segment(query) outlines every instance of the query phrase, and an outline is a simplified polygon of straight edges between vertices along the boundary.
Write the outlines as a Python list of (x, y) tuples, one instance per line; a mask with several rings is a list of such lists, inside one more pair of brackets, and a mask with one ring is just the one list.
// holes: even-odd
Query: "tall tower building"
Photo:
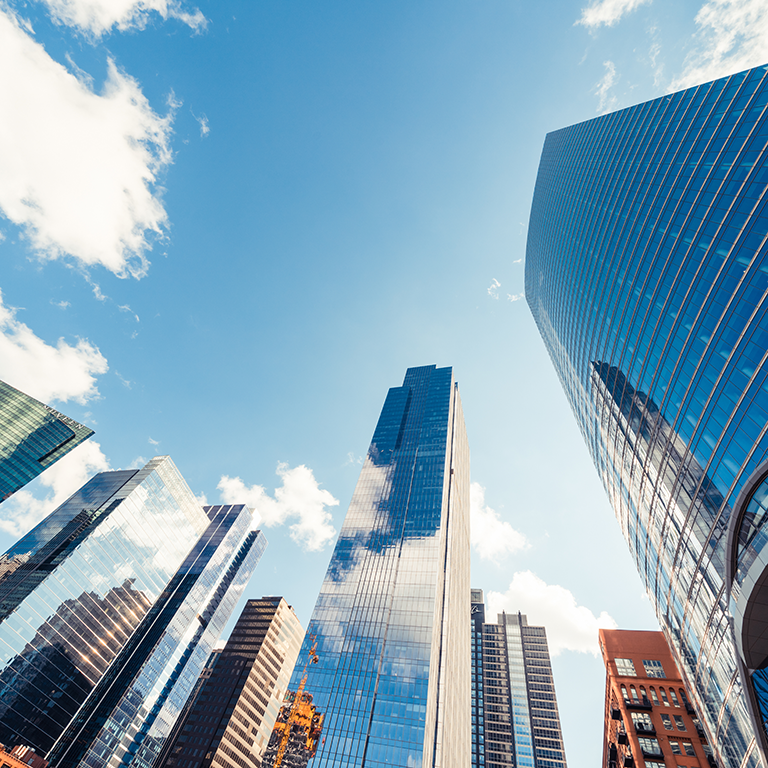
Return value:
[(766, 68), (760, 67), (610, 114), (547, 135), (531, 210), (526, 267), (526, 297), (596, 466), (719, 765), (745, 768), (765, 763), (768, 710), (767, 536), (768, 420), (768, 208), (768, 137)]
[[(317, 664), (308, 664), (305, 691), (313, 696), (313, 705), (324, 715), (323, 736), (311, 765), (325, 767), (393, 765), (435, 767), (467, 766), (470, 761), (470, 638), (466, 628), (469, 611), (469, 453), (459, 393), (451, 368), (424, 367), (408, 369), (403, 385), (389, 390), (318, 599), (299, 659), (311, 658), (310, 649), (316, 641)], [(299, 663), (291, 680), (291, 690), (297, 692), (304, 672)]]
[(157, 768), (230, 768), (259, 767), (288, 685), (305, 633), (291, 606), (281, 597), (264, 597), (247, 602), (224, 648), (201, 688), (193, 705), (178, 724), (172, 741), (163, 752)]
[(637, 768), (664, 768), (667, 764), (708, 766), (714, 762), (712, 751), (707, 742), (701, 725), (691, 704), (663, 634), (657, 631), (636, 631), (599, 629), (600, 646), (606, 669), (606, 692), (604, 730), (603, 765), (607, 768), (616, 768), (631, 763)]
[(497, 623), (486, 623), (479, 618), (484, 612), (482, 591), (472, 589), (472, 652), (473, 674), (472, 687), (473, 765), (488, 768), (567, 768), (545, 627), (529, 626), (525, 614), (498, 614)]
[(93, 435), (93, 431), (4, 382), (0, 380), (0, 501), (4, 500), (78, 445)]
[[(264, 547), (263, 535), (252, 530), (252, 513), (244, 506), (201, 508), (169, 457), (158, 457), (139, 470), (110, 471), (95, 476), (4, 555), (5, 570), (0, 577), (0, 738), (4, 743), (28, 745), (60, 766), (90, 747), (89, 737), (103, 736), (98, 757), (117, 755), (127, 764), (145, 768), (151, 763), (149, 752), (173, 724)], [(94, 727), (99, 722), (109, 733)]]

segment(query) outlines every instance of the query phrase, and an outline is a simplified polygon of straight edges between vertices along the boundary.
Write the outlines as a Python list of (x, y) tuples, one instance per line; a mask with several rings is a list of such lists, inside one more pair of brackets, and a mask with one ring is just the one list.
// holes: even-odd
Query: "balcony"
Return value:
[(625, 755), (623, 759), (623, 764), (624, 768), (634, 768), (635, 764), (634, 759), (632, 755)]
[(628, 709), (639, 710), (645, 710), (649, 711), (652, 710), (652, 705), (646, 696), (641, 699), (643, 700), (637, 700), (631, 699), (629, 700), (625, 699), (625, 705)]
[(620, 721), (624, 718), (622, 718), (621, 710), (617, 707), (611, 707), (611, 719)]
[(653, 725), (647, 726), (639, 722), (635, 722), (635, 730), (638, 735), (643, 736), (647, 736), (652, 737), (656, 736), (656, 731)]
[(700, 723), (696, 723), (695, 725), (696, 731), (699, 737), (702, 738), (706, 738), (706, 735), (704, 730)]
[(625, 730), (623, 728), (617, 732), (617, 740), (618, 744), (623, 745), (628, 745), (629, 741), (628, 740), (628, 736)]
[(647, 759), (651, 759), (663, 761), (665, 757), (661, 751), (649, 751), (645, 749), (641, 749), (643, 757)]
[(696, 717), (696, 713), (694, 707), (690, 704), (691, 703), (686, 701), (685, 706), (687, 714), (693, 717)]

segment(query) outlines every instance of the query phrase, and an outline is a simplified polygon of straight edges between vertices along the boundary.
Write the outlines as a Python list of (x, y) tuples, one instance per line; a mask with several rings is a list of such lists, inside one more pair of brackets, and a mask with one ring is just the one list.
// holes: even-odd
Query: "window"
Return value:
[(643, 660), (643, 664), (645, 671), (647, 677), (656, 678), (665, 678), (666, 676), (661, 662), (657, 660)]
[(695, 756), (695, 751), (692, 743), (687, 741), (681, 742), (687, 756)]
[(638, 696), (637, 691), (634, 685), (631, 685), (630, 688), (632, 699), (634, 702), (638, 702), (639, 700)]
[(647, 701), (647, 694), (645, 688), (642, 686), (640, 686), (640, 695), (642, 700)]
[[(666, 764), (657, 761), (645, 760), (645, 768), (666, 768)], [(682, 766), (677, 768), (683, 768)]]
[(653, 703), (657, 706), (661, 705), (660, 704), (656, 691), (654, 687), (651, 687), (650, 690), (651, 698)]
[(626, 687), (623, 683), (620, 687), (621, 687), (622, 695), (624, 700), (628, 702), (629, 699)]
[(631, 712), (631, 717), (636, 730), (637, 731), (650, 731), (654, 730), (652, 721), (650, 715), (646, 712)]
[(679, 742), (670, 739), (669, 742), (672, 753), (676, 755), (681, 755), (682, 753)]
[(661, 714), (662, 723), (663, 723), (665, 730), (673, 730), (673, 725), (670, 716), (666, 714)]
[(665, 706), (669, 706), (669, 702), (664, 688), (660, 688), (659, 691), (662, 699)]
[(687, 729), (683, 720), (682, 716), (678, 715), (674, 715), (674, 719), (678, 730), (682, 731), (686, 731)]
[(620, 658), (616, 658), (615, 661), (617, 669), (617, 674), (620, 676), (636, 676), (636, 673), (633, 661), (630, 659)]
[(656, 738), (640, 737), (639, 742), (643, 754), (658, 755), (662, 753), (658, 740)]
[(673, 688), (670, 688), (669, 691), (670, 696), (675, 707), (680, 707), (680, 704), (675, 691)]

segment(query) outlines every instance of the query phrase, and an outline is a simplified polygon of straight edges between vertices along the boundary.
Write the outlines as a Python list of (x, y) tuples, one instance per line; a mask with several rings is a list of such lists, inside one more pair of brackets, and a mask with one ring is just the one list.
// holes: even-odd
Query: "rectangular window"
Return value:
[(653, 724), (650, 715), (646, 712), (631, 712), (631, 717), (637, 731), (649, 731), (653, 730)]
[(679, 742), (673, 740), (669, 740), (670, 747), (673, 754), (677, 755), (681, 755), (682, 753)]
[(683, 718), (679, 715), (675, 715), (674, 718), (677, 729), (681, 731), (686, 731), (687, 729), (684, 722)]
[(685, 752), (686, 756), (695, 756), (695, 751), (692, 743), (686, 741), (682, 742)]
[(641, 737), (638, 739), (642, 752), (653, 755), (657, 754), (661, 754), (661, 749), (658, 740), (655, 738)]
[(673, 725), (670, 716), (666, 714), (661, 714), (661, 719), (665, 729), (670, 731), (673, 730)]
[(633, 661), (631, 659), (617, 658), (615, 660), (617, 671), (618, 676), (636, 676), (636, 673)]
[(647, 677), (654, 678), (666, 678), (661, 662), (657, 660), (643, 660), (643, 664), (645, 671)]

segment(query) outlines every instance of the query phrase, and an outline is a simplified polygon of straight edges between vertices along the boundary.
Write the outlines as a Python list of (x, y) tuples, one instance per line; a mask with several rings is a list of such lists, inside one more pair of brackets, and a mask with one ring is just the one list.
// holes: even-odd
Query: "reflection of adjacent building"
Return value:
[(473, 641), (472, 656), (474, 674), (472, 687), (473, 765), (488, 768), (566, 768), (566, 761), (545, 627), (528, 625), (527, 616), (520, 614), (498, 614), (497, 623), (486, 623), (478, 618), (485, 613), (482, 590), (472, 590)]
[(282, 597), (264, 597), (259, 600), (248, 600), (223, 650), (219, 653), (193, 703), (179, 721), (157, 764), (158, 768), (239, 768), (260, 766), (303, 639), (304, 631), (291, 606)]
[[(87, 748), (94, 722), (88, 714), (104, 714), (111, 703), (119, 708), (104, 718), (114, 736), (125, 725), (115, 756), (125, 747), (132, 755), (124, 764), (148, 768), (184, 703), (265, 545), (262, 535), (252, 530), (252, 515), (245, 506), (201, 508), (169, 457), (158, 457), (139, 470), (108, 472), (95, 476), (9, 550), (2, 561), (7, 565), (0, 579), (0, 739), (6, 743), (25, 743), (48, 758), (57, 739), (55, 765), (64, 765), (63, 742), (69, 755)], [(105, 739), (99, 746), (104, 755), (114, 745)]]
[(719, 765), (749, 768), (768, 763), (768, 741), (760, 724), (761, 680), (768, 652), (762, 628), (768, 627), (760, 534), (752, 535), (750, 500), (767, 473), (761, 470), (768, 455), (768, 238), (768, 197), (764, 196), (768, 157), (764, 151), (768, 130), (763, 114), (768, 94), (768, 74), (760, 67), (550, 133), (544, 145), (531, 213), (526, 262), (526, 296), (614, 510)]
[(0, 380), (0, 502), (36, 477), (45, 469), (92, 435), (93, 431)]
[(631, 765), (635, 768), (664, 768), (667, 764), (707, 766), (715, 763), (714, 757), (684, 686), (663, 634), (657, 631), (600, 630), (599, 632), (601, 650), (606, 668), (606, 692), (604, 725), (603, 768), (618, 768)]
[[(469, 610), (469, 454), (458, 389), (450, 368), (426, 367), (408, 369), (403, 385), (389, 391), (315, 607), (299, 659), (306, 659), (316, 637), (318, 662), (309, 666), (306, 690), (313, 695), (313, 704), (324, 715), (323, 736), (311, 764), (321, 766), (377, 764), (467, 766), (470, 760), (470, 639), (466, 629)], [(289, 688), (298, 692), (303, 669), (297, 663)]]

